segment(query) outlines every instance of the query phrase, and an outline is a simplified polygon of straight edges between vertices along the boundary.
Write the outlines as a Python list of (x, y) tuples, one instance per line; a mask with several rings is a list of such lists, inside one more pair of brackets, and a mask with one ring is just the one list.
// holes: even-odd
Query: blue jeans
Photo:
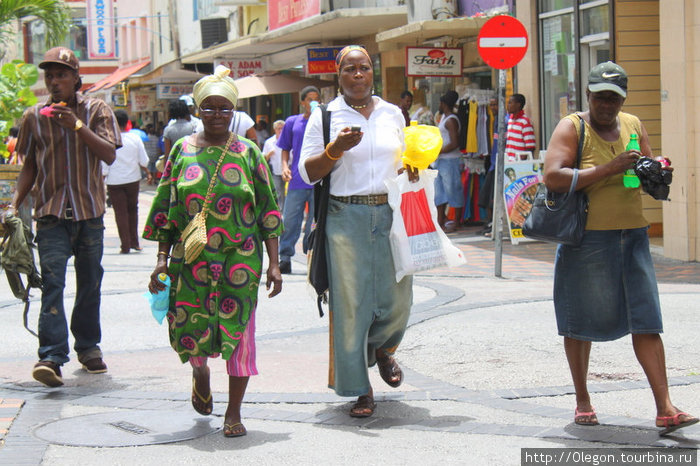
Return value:
[(295, 251), (295, 245), (301, 233), (301, 227), (304, 217), (304, 208), (307, 201), (309, 205), (309, 218), (304, 227), (303, 250), (305, 253), (308, 249), (308, 238), (310, 234), (313, 221), (314, 202), (313, 201), (313, 189), (299, 189), (297, 190), (288, 190), (287, 195), (285, 199), (283, 213), (284, 231), (280, 240), (280, 261), (285, 261), (289, 262)]
[(438, 171), (438, 175), (435, 180), (435, 206), (446, 204), (453, 208), (463, 208), (465, 202), (460, 168), (461, 162), (460, 158), (449, 158), (451, 159), (438, 158), (434, 163), (435, 167)]
[(100, 316), (101, 281), (104, 273), (101, 264), (103, 252), (104, 225), (102, 217), (79, 221), (66, 220), (53, 216), (45, 216), (37, 220), (37, 233), (36, 237), (43, 281), (43, 288), (38, 328), (39, 338), (38, 359), (52, 361), (60, 365), (69, 361), (68, 329), (63, 300), (67, 263), (71, 256), (75, 256), (74, 263), (77, 287), (70, 328), (75, 340), (74, 347), (80, 362), (103, 356), (98, 345), (101, 339)]

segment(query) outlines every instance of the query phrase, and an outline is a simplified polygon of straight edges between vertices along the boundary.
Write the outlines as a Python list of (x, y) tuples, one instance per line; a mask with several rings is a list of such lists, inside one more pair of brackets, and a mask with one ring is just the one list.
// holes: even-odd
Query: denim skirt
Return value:
[(657, 284), (647, 233), (648, 227), (633, 229), (597, 231), (589, 230), (585, 232), (582, 244), (577, 247), (559, 245), (556, 254), (553, 297), (559, 335), (585, 341), (611, 341), (628, 334), (657, 334), (663, 331)]

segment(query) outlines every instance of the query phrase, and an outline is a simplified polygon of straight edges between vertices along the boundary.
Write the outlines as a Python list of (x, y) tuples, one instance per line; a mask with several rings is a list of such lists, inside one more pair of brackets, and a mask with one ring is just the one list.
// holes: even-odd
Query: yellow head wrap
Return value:
[(206, 76), (202, 78), (194, 84), (193, 91), (193, 98), (198, 108), (204, 99), (210, 96), (220, 96), (226, 98), (235, 106), (238, 98), (238, 90), (233, 80), (229, 75), (231, 70), (222, 65), (218, 65), (214, 71), (214, 74)]

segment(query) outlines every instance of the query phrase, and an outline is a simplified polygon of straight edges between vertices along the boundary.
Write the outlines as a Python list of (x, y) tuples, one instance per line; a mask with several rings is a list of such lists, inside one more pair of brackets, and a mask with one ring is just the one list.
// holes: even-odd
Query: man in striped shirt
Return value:
[(104, 227), (105, 193), (101, 162), (111, 165), (115, 161), (116, 148), (121, 147), (120, 131), (112, 111), (103, 101), (85, 97), (78, 90), (83, 86), (79, 73), (79, 62), (73, 51), (64, 47), (57, 47), (48, 51), (39, 66), (44, 72), (44, 81), (50, 97), (47, 101), (28, 108), (24, 113), (16, 147), (17, 152), (24, 157), (24, 164), (19, 176), (10, 212), (16, 211), (33, 187), (37, 225), (37, 241), (43, 284), (38, 330), (39, 336), (39, 361), (35, 364), (32, 375), (37, 381), (52, 387), (63, 385), (60, 367), (69, 360), (68, 328), (63, 299), (68, 259), (73, 255), (77, 287), (70, 325), (78, 360), (89, 374), (107, 372), (99, 345), (101, 339), (100, 308)]
[(507, 110), (510, 115), (507, 126), (505, 157), (506, 161), (521, 160), (517, 156), (516, 151), (534, 151), (536, 146), (533, 126), (531, 122), (524, 112), (525, 98), (522, 94), (513, 94), (509, 99), (507, 105)]

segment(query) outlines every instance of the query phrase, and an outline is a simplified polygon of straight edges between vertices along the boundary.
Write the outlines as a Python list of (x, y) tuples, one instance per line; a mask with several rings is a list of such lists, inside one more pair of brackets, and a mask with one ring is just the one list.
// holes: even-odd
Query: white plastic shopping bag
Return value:
[(437, 222), (437, 212), (434, 202), (434, 181), (437, 175), (437, 170), (426, 169), (421, 171), (419, 181), (411, 184), (405, 171), (394, 179), (384, 180), (388, 190), (388, 201), (393, 210), (393, 218), (390, 236), (391, 250), (396, 272), (396, 282), (400, 281), (405, 275), (444, 266), (453, 267), (465, 264), (466, 260), (461, 250), (452, 244)]

